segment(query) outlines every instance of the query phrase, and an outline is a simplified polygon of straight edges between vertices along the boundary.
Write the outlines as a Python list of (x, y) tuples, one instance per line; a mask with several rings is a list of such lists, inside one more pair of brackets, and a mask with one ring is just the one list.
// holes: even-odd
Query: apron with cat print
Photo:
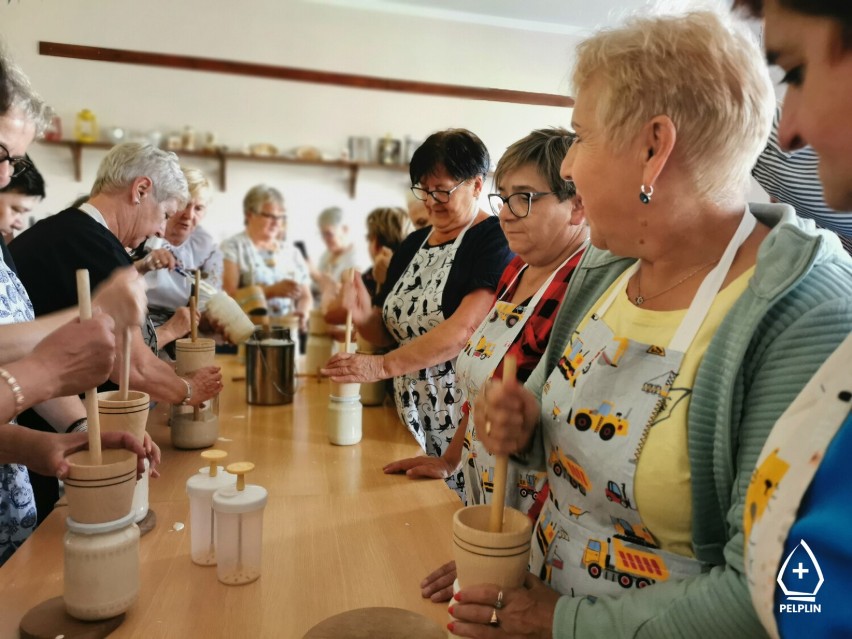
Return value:
[[(454, 241), (434, 246), (428, 245), (429, 234), (386, 299), (383, 308), (383, 320), (389, 332), (399, 344), (403, 345), (429, 332), (445, 320), (442, 305), (443, 292), (458, 249), (466, 232), (476, 219), (475, 215)], [(451, 441), (461, 417), (461, 408), (464, 402), (464, 393), (457, 383), (454, 358), (438, 365), (394, 377), (394, 393), (399, 415), (424, 451), (431, 456), (440, 456)], [(464, 476), (459, 472), (444, 481), (463, 498), (464, 494)]]
[(704, 279), (668, 345), (645, 344), (614, 334), (605, 321), (605, 314), (618, 295), (624, 295), (627, 283), (639, 266), (638, 262), (624, 273), (602, 304), (594, 310), (583, 330), (577, 331), (542, 390), (541, 415), (550, 492), (535, 527), (530, 569), (562, 594), (577, 596), (617, 595), (623, 589), (642, 588), (659, 581), (678, 580), (701, 573), (706, 567), (696, 559), (661, 550), (639, 514), (633, 493), (637, 463), (651, 428), (666, 404), (666, 400), (684, 358), (726, 277), (737, 251), (755, 226), (755, 218), (747, 211), (717, 266)]
[[(578, 250), (566, 259), (549, 277), (525, 304), (517, 305), (502, 299), (497, 300), (493, 309), (472, 335), (458, 358), (456, 368), (460, 387), (464, 390), (466, 401), (472, 403), (517, 338), (526, 323), (534, 314), (545, 293), (557, 275), (563, 277), (563, 270), (574, 257), (588, 245), (585, 241)], [(485, 448), (476, 436), (473, 411), (470, 411), (462, 467), (465, 478), (466, 506), (491, 503), (495, 459)], [(506, 504), (527, 514), (547, 481), (545, 472), (526, 469), (513, 464), (508, 468)], [(516, 282), (528, 267), (524, 266), (506, 288), (507, 292), (512, 290)]]

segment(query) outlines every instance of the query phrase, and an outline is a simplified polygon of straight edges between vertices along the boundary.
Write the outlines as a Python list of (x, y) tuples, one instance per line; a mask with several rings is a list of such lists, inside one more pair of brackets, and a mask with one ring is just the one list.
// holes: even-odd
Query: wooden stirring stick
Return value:
[[(200, 282), (200, 270), (196, 268), (195, 275), (195, 287), (193, 296), (190, 297), (190, 306), (191, 324), (190, 328), (191, 340), (194, 344), (197, 340), (197, 326), (196, 311), (198, 304), (198, 294)], [(200, 408), (196, 405), (193, 409), (193, 421), (198, 422), (200, 419)]]
[[(489, 532), (502, 532), (503, 516), (506, 496), (508, 463), (508, 455), (496, 455), (495, 464), (492, 498), (489, 526)], [(515, 356), (507, 355), (503, 361), (503, 382), (514, 383), (516, 376), (517, 363)]]
[(120, 372), (119, 387), (120, 395), (120, 399), (124, 401), (128, 400), (129, 396), (129, 380), (130, 370), (131, 348), (131, 332), (133, 327), (127, 326), (124, 330), (123, 356), (122, 365)]
[[(85, 391), (85, 404), (87, 413), (88, 429), (88, 438), (90, 454), (93, 465), (101, 465), (102, 461), (97, 388)], [(89, 273), (87, 269), (78, 269), (76, 273), (77, 288), (80, 319), (85, 320), (91, 319), (92, 313)]]
[[(345, 352), (350, 353), (351, 336), (352, 330), (352, 316), (351, 309), (347, 309), (346, 317), (345, 340)], [(352, 267), (349, 271), (349, 276), (348, 280), (350, 284), (354, 283), (355, 269)]]

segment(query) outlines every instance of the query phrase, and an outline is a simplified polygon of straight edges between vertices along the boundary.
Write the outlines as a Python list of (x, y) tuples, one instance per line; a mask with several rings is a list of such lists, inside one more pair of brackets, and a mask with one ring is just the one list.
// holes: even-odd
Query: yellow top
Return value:
[[(666, 407), (660, 414), (651, 429), (637, 464), (634, 487), (636, 505), (643, 524), (654, 536), (662, 549), (685, 556), (693, 557), (691, 524), (692, 519), (691, 473), (688, 452), (687, 411), (697, 369), (711, 340), (727, 313), (745, 290), (754, 270), (753, 266), (719, 292), (691, 346), (685, 354)], [(615, 334), (642, 343), (667, 345), (686, 314), (686, 309), (674, 311), (653, 311), (634, 306), (625, 294), (620, 294), (602, 319)], [(588, 314), (579, 325), (582, 331), (589, 318)], [(617, 282), (600, 297), (605, 300)]]
[(234, 462), (226, 467), (227, 472), (237, 475), (237, 483), (236, 487), (239, 492), (245, 489), (245, 474), (253, 470), (255, 466), (252, 462)]
[(213, 449), (203, 451), (200, 455), (204, 461), (209, 462), (209, 477), (215, 477), (218, 473), (218, 462), (227, 457), (227, 452), (222, 450)]

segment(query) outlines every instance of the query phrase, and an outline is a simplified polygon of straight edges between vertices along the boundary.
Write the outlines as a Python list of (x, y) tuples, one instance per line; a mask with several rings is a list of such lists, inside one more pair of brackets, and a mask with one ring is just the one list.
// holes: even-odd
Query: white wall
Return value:
[[(66, 137), (72, 132), (75, 113), (86, 106), (95, 112), (102, 130), (112, 125), (142, 131), (157, 129), (167, 134), (191, 124), (197, 132), (215, 131), (219, 142), (235, 147), (266, 141), (283, 150), (310, 144), (329, 154), (338, 154), (350, 135), (422, 139), (435, 130), (453, 126), (469, 128), (482, 137), (496, 161), (507, 145), (536, 127), (569, 124), (569, 109), (412, 95), (40, 56), (37, 42), (44, 41), (210, 57), (430, 82), (567, 94), (568, 59), (575, 42), (567, 36), (389, 15), (306, 3), (299, 0), (135, 0), (0, 0), (0, 36), (37, 88), (61, 116)], [(362, 170), (356, 200), (348, 199), (346, 173), (338, 170), (245, 162), (229, 163), (227, 192), (217, 192), (205, 225), (220, 240), (242, 228), (241, 198), (254, 183), (267, 182), (284, 191), (290, 220), (290, 238), (306, 240), (311, 255), (317, 257), (322, 249), (315, 223), (316, 214), (328, 205), (343, 205), (351, 213), (355, 238), (363, 237), (363, 218), (374, 206), (403, 205), (408, 174), (381, 170)], [(32, 156), (48, 181), (48, 196), (38, 213), (54, 213), (88, 190), (103, 152), (91, 150), (84, 153), (83, 182), (74, 182), (68, 149), (33, 145)], [(185, 162), (214, 174), (217, 165), (193, 158)]]

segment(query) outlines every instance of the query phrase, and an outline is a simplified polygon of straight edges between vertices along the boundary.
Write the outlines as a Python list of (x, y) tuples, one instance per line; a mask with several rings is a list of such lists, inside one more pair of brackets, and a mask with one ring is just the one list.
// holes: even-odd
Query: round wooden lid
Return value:
[(305, 634), (303, 639), (397, 639), (402, 636), (408, 639), (445, 639), (447, 631), (432, 620), (411, 611), (388, 607), (370, 607), (351, 610), (329, 618), (315, 626)]

